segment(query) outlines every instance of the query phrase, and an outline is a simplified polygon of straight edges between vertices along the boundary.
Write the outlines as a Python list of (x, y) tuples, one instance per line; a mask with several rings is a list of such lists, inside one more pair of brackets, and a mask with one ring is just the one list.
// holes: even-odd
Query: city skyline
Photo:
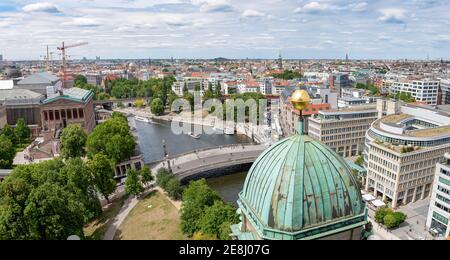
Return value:
[[(69, 55), (74, 59), (101, 57), (130, 59), (151, 57), (156, 59), (172, 57), (177, 58), (201, 58), (206, 59), (220, 57), (235, 59), (265, 59), (276, 58), (280, 52), (286, 59), (343, 59), (347, 52), (352, 59), (448, 59), (448, 49), (450, 45), (450, 13), (445, 1), (436, 0), (390, 1), (340, 1), (336, 0), (318, 1), (291, 1), (269, 0), (240, 2), (233, 0), (163, 0), (159, 1), (125, 0), (68, 1), (52, 0), (37, 1), (17, 0), (5, 0), (0, 5), (0, 29), (2, 36), (0, 43), (0, 53), (8, 60), (38, 59), (45, 54), (46, 44), (53, 50), (63, 41), (70, 43), (89, 41), (89, 46), (70, 50)], [(53, 58), (58, 59), (56, 53)]]

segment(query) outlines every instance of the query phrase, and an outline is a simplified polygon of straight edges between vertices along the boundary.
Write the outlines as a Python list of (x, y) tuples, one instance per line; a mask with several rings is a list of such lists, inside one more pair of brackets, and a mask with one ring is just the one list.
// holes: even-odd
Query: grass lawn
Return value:
[(137, 204), (127, 217), (118, 230), (115, 237), (116, 240), (186, 240), (188, 238), (182, 234), (180, 227), (180, 215), (178, 211), (165, 196), (158, 192), (155, 192), (150, 194), (144, 199)]
[(106, 209), (98, 219), (85, 226), (84, 231), (86, 238), (92, 240), (102, 240), (104, 235), (115, 216), (118, 214), (125, 201), (127, 198), (127, 196), (124, 196), (112, 202), (108, 209)]

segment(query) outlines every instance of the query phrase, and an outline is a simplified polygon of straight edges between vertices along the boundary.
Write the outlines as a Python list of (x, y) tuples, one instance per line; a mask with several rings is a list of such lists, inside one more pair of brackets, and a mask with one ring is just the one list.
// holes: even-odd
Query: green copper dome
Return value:
[(306, 135), (298, 135), (285, 139), (273, 145), (258, 158), (249, 171), (242, 191), (239, 195), (238, 203), (240, 207), (240, 211), (244, 213), (260, 237), (266, 239), (304, 239), (317, 237), (360, 225), (364, 225), (366, 221), (366, 211), (357, 182), (352, 175), (351, 170), (344, 160), (337, 154), (325, 145), (312, 139)]

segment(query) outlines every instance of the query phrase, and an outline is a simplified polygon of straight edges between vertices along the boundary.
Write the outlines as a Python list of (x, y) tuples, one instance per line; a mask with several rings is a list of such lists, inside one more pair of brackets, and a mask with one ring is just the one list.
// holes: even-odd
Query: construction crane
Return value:
[(47, 44), (46, 55), (41, 55), (39, 56), (45, 60), (45, 67), (46, 71), (49, 71), (49, 48)]
[(70, 48), (73, 48), (81, 46), (86, 45), (89, 43), (87, 42), (83, 42), (71, 45), (65, 45), (65, 42), (62, 42), (62, 46), (56, 48), (60, 51), (61, 51), (62, 65), (61, 69), (62, 75), (62, 85), (63, 89), (67, 80), (67, 61), (66, 50)]

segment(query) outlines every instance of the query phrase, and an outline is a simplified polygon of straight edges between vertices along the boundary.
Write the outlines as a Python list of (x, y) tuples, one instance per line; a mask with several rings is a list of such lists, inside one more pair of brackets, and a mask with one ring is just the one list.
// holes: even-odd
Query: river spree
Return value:
[[(171, 130), (171, 123), (166, 121), (158, 121), (154, 120), (149, 123), (134, 120), (136, 126), (137, 134), (139, 141), (139, 147), (144, 156), (145, 163), (150, 163), (155, 161), (162, 160), (164, 156), (164, 152), (162, 144), (162, 141), (165, 140), (168, 152), (170, 156), (179, 154), (199, 149), (219, 146), (224, 145), (244, 143), (251, 143), (251, 139), (244, 135), (230, 135), (218, 134), (208, 135), (204, 134), (200, 136), (200, 138), (196, 139), (188, 135), (176, 135)], [(211, 127), (207, 126), (205, 128), (211, 129)]]
[(241, 172), (235, 174), (224, 176), (213, 178), (207, 180), (209, 186), (218, 192), (223, 199), (227, 202), (236, 205), (236, 200), (237, 202), (239, 192), (242, 190), (247, 174), (247, 172)]

